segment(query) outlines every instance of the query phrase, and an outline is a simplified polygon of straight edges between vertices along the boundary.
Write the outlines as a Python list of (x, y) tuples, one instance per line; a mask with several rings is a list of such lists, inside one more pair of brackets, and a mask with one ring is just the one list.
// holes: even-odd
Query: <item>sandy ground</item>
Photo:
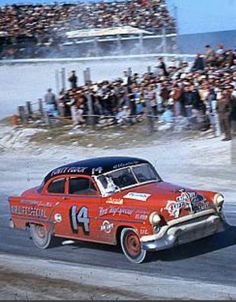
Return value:
[(110, 300), (137, 300), (190, 299), (199, 300), (203, 299), (212, 300), (228, 300), (236, 298), (236, 288), (231, 286), (221, 286), (207, 282), (199, 282), (183, 280), (179, 278), (174, 279), (170, 279), (132, 272), (125, 270), (102, 268), (68, 263), (64, 262), (48, 260), (32, 259), (24, 257), (5, 255), (0, 254), (1, 265), (0, 266), (0, 295), (1, 299), (13, 300), (22, 299), (26, 300), (43, 299)]
[(137, 294), (128, 291), (103, 287), (82, 284), (78, 282), (68, 281), (61, 279), (56, 279), (49, 277), (42, 277), (35, 274), (20, 273), (12, 271), (0, 266), (0, 299), (3, 300), (75, 300), (128, 300), (151, 299), (151, 296)]

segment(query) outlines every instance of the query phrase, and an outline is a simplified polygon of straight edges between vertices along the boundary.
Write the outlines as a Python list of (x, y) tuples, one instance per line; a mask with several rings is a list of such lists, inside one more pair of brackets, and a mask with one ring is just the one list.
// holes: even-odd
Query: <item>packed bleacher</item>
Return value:
[(60, 46), (65, 39), (66, 32), (74, 30), (94, 28), (105, 28), (129, 25), (138, 28), (147, 30), (153, 33), (158, 33), (163, 26), (168, 30), (175, 33), (175, 21), (168, 12), (165, 0), (137, 0), (133, 1), (88, 3), (68, 4), (36, 5), (9, 5), (0, 7), (0, 35), (1, 43), (0, 56), (6, 58), (13, 58), (21, 55), (22, 49), (24, 49), (23, 56), (30, 57), (36, 57), (41, 55), (40, 50), (40, 46), (46, 46), (52, 48), (60, 48)]

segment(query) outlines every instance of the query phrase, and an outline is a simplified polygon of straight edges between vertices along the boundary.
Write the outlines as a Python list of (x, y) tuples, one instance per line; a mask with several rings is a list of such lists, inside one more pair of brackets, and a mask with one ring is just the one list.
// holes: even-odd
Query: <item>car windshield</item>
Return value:
[(160, 177), (158, 175), (152, 166), (148, 164), (143, 164), (139, 165), (125, 168), (112, 172), (102, 175), (97, 178), (102, 185), (106, 192), (113, 192), (118, 191), (121, 189), (142, 183), (144, 183), (152, 181), (161, 181)]

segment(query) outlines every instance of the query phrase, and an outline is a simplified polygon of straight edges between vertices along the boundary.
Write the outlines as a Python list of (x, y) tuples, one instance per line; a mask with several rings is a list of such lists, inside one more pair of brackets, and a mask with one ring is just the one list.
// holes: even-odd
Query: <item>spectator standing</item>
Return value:
[(216, 54), (219, 55), (223, 55), (224, 53), (224, 45), (221, 43), (219, 43), (216, 47)]
[(235, 137), (236, 133), (236, 89), (234, 89), (231, 96), (231, 123), (232, 132)]
[(148, 86), (148, 90), (147, 95), (149, 101), (152, 109), (152, 115), (155, 117), (157, 117), (158, 113), (157, 107), (156, 96), (155, 88), (153, 84), (152, 84)]
[(126, 87), (126, 92), (131, 93), (132, 89), (131, 88), (132, 81), (131, 79), (131, 75), (126, 71), (124, 71), (123, 74), (122, 82), (123, 82), (125, 89)]
[(132, 87), (132, 91), (129, 96), (129, 102), (130, 114), (133, 120), (135, 120), (136, 114), (137, 113), (136, 108), (137, 110), (136, 101), (137, 94), (136, 91), (135, 87), (136, 86)]
[(48, 114), (48, 115), (53, 116), (57, 115), (57, 108), (56, 95), (53, 93), (51, 88), (50, 87), (47, 91), (47, 92), (44, 97), (44, 99), (46, 106), (46, 110)]
[(193, 65), (191, 69), (192, 72), (199, 71), (200, 69), (202, 72), (205, 68), (205, 63), (203, 58), (201, 54), (198, 53), (195, 58)]
[(161, 86), (159, 82), (157, 83), (156, 84), (155, 93), (156, 99), (157, 109), (158, 113), (162, 113), (164, 111), (163, 107), (162, 98), (160, 94), (161, 94)]
[(204, 131), (208, 130), (210, 126), (210, 122), (208, 117), (206, 114), (206, 99), (207, 93), (205, 93), (204, 100), (205, 101), (201, 100), (201, 99), (198, 88), (194, 85), (192, 84), (190, 88), (192, 93), (192, 107), (195, 118), (196, 116), (196, 121), (198, 125), (198, 129)]
[(58, 99), (58, 110), (59, 114), (61, 117), (65, 117), (65, 95), (66, 93), (64, 88), (60, 91)]
[(172, 92), (171, 90), (170, 96), (173, 100), (174, 104), (174, 116), (176, 117), (180, 115), (181, 113), (181, 107), (180, 100), (182, 92), (181, 89), (177, 83), (173, 86)]
[(159, 58), (159, 63), (158, 67), (162, 72), (165, 77), (168, 77), (169, 75), (169, 71), (168, 73), (166, 65), (162, 57)]
[(218, 122), (218, 118), (216, 110), (216, 94), (212, 86), (208, 88), (208, 93), (206, 97), (207, 111), (210, 121), (211, 126), (214, 136), (218, 136), (219, 135), (219, 131), (217, 128)]
[(118, 108), (118, 113), (116, 115), (116, 120), (119, 126), (120, 125), (126, 125), (131, 124), (131, 119), (129, 117), (129, 111), (128, 106), (123, 106), (123, 108)]
[(72, 120), (73, 121), (73, 125), (75, 126), (77, 125), (79, 120), (78, 119), (77, 110), (78, 112), (77, 101), (77, 100), (74, 94), (74, 92), (72, 89), (69, 93), (69, 102), (67, 103), (70, 107)]
[(230, 95), (228, 91), (224, 88), (222, 92), (219, 96), (217, 107), (217, 109), (219, 117), (220, 125), (222, 133), (224, 133), (225, 137), (221, 140), (226, 141), (231, 140), (230, 118), (231, 109), (230, 106)]
[(64, 117), (71, 117), (71, 108), (69, 102), (70, 104), (70, 98), (68, 90), (64, 95), (62, 99), (62, 100), (64, 104)]
[(191, 86), (190, 83), (189, 83), (184, 86), (184, 91), (182, 95), (183, 107), (185, 112), (184, 113), (185, 116), (187, 116), (187, 118), (191, 118), (192, 116), (193, 100), (193, 94), (191, 90)]
[(211, 47), (210, 45), (206, 45), (205, 48), (206, 49), (205, 56), (206, 65), (209, 66), (215, 66), (215, 62), (216, 64), (215, 60), (216, 60), (215, 56), (215, 52)]
[(72, 69), (70, 77), (68, 79), (69, 83), (70, 81), (71, 89), (73, 89), (77, 88), (77, 84), (78, 78), (76, 74), (76, 72), (77, 71), (73, 70)]
[(223, 44), (221, 44), (221, 43), (217, 45), (217, 48), (215, 53), (216, 55), (216, 66), (218, 67), (222, 67), (224, 63), (225, 57), (225, 52)]
[(234, 55), (233, 51), (230, 49), (226, 51), (225, 54), (224, 67), (229, 68), (233, 65)]
[(168, 102), (170, 95), (169, 96), (168, 82), (165, 81), (161, 83), (161, 88), (160, 95), (162, 99), (162, 102), (164, 109), (168, 106)]

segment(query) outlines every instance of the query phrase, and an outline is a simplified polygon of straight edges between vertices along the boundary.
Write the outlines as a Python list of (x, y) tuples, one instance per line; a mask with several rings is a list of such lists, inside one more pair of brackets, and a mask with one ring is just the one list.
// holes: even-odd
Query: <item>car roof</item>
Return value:
[(88, 175), (90, 176), (94, 175), (98, 175), (112, 171), (121, 168), (134, 165), (145, 163), (150, 163), (146, 160), (134, 157), (118, 156), (120, 157), (114, 156), (109, 157), (100, 157), (83, 160), (66, 164), (55, 169), (49, 172), (44, 179), (44, 184), (51, 178), (57, 175), (80, 174)]

